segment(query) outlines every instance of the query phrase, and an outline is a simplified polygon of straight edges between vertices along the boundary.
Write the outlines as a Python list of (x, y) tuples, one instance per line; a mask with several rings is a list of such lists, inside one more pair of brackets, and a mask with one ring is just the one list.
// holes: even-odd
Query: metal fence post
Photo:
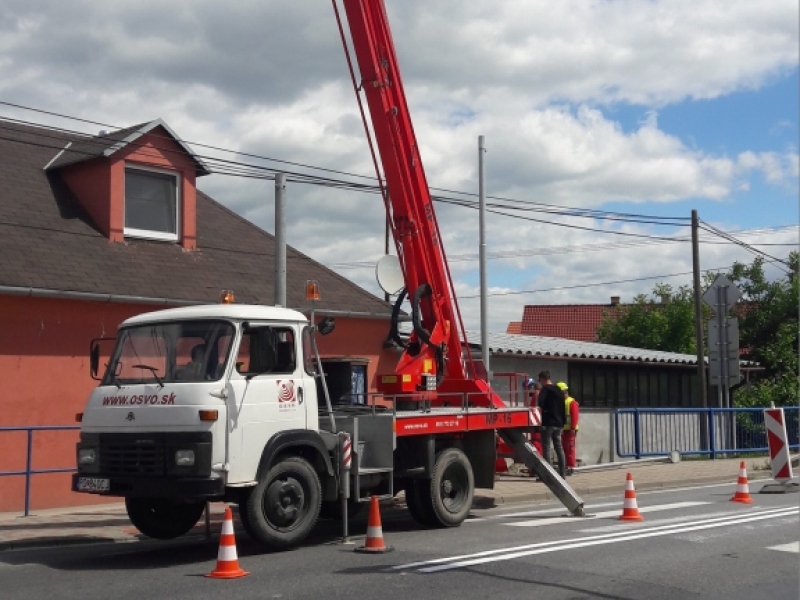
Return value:
[(636, 458), (639, 459), (641, 458), (641, 439), (640, 416), (639, 409), (635, 407), (634, 412), (634, 449)]
[(27, 451), (25, 481), (24, 515), (29, 517), (30, 497), (31, 478), (32, 464), (32, 449), (33, 429), (27, 429)]
[(716, 410), (713, 408), (709, 408), (707, 418), (708, 418), (709, 438), (709, 447), (711, 459), (714, 460), (716, 459), (716, 452), (715, 448), (716, 444), (715, 427), (715, 414)]

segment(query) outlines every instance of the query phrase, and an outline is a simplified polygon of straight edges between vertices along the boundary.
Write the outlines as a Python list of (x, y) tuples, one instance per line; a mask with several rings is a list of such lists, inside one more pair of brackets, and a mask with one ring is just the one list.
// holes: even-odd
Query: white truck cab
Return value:
[[(337, 442), (334, 434), (319, 431), (317, 395), (309, 320), (300, 312), (280, 307), (222, 304), (155, 311), (130, 318), (120, 325), (117, 341), (99, 386), (92, 393), (84, 410), (77, 454), (78, 471), (73, 479), (73, 491), (125, 497), (130, 519), (145, 535), (166, 540), (186, 533), (198, 522), (207, 501), (229, 499), (240, 503), (240, 514), (252, 503), (250, 515), (241, 516), (249, 532), (272, 546), (292, 545), (305, 534), (303, 516), (311, 513), (315, 522), (323, 494), (335, 498), (336, 486), (319, 484), (334, 477), (330, 455)], [(279, 506), (273, 515), (261, 508), (264, 502)], [(279, 467), (282, 475), (269, 477), (266, 473)], [(281, 458), (291, 446), (291, 461)]]

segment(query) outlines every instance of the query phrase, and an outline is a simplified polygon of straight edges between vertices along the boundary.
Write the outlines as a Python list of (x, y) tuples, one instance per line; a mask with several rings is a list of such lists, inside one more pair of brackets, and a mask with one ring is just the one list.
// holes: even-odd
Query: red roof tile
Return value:
[[(607, 304), (587, 304), (583, 305), (525, 305), (519, 333), (526, 335), (532, 335), (561, 338), (571, 340), (589, 342), (596, 341), (596, 331), (603, 319), (605, 311), (615, 311), (614, 306)], [(510, 323), (508, 333), (512, 333), (510, 329), (514, 323)]]
[(517, 321), (515, 322), (510, 322), (507, 328), (506, 334), (522, 334), (522, 321)]

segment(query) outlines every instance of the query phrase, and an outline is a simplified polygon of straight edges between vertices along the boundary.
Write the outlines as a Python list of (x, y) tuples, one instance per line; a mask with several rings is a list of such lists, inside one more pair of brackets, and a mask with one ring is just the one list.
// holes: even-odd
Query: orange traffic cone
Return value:
[(383, 537), (378, 496), (372, 496), (368, 520), (367, 532), (364, 546), (356, 547), (353, 551), (367, 553), (384, 553), (393, 550), (385, 545)]
[(214, 571), (206, 575), (206, 577), (227, 579), (246, 576), (250, 573), (242, 570), (239, 566), (236, 548), (232, 515), (231, 507), (227, 507), (225, 513), (220, 539), (217, 563), (216, 567)]
[(732, 501), (743, 503), (753, 503), (753, 499), (750, 496), (745, 462), (741, 461), (736, 491), (731, 500)]
[(642, 521), (645, 519), (639, 513), (632, 474), (629, 472), (627, 475), (624, 495), (623, 512), (619, 519), (620, 520), (637, 521)]

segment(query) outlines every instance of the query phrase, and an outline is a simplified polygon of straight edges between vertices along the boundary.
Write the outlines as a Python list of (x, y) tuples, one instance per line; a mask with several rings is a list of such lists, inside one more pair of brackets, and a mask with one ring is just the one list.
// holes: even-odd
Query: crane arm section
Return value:
[(445, 380), (457, 381), (467, 379), (474, 368), (469, 357), (462, 358), (462, 324), (435, 214), (408, 108), (383, 0), (343, 0), (354, 51), (360, 74), (359, 86), (367, 101), (375, 140), (379, 151), (388, 193), (387, 212), (408, 294), (412, 304), (414, 329), (409, 345), (397, 366), (397, 374), (416, 376), (436, 372), (440, 383)]

